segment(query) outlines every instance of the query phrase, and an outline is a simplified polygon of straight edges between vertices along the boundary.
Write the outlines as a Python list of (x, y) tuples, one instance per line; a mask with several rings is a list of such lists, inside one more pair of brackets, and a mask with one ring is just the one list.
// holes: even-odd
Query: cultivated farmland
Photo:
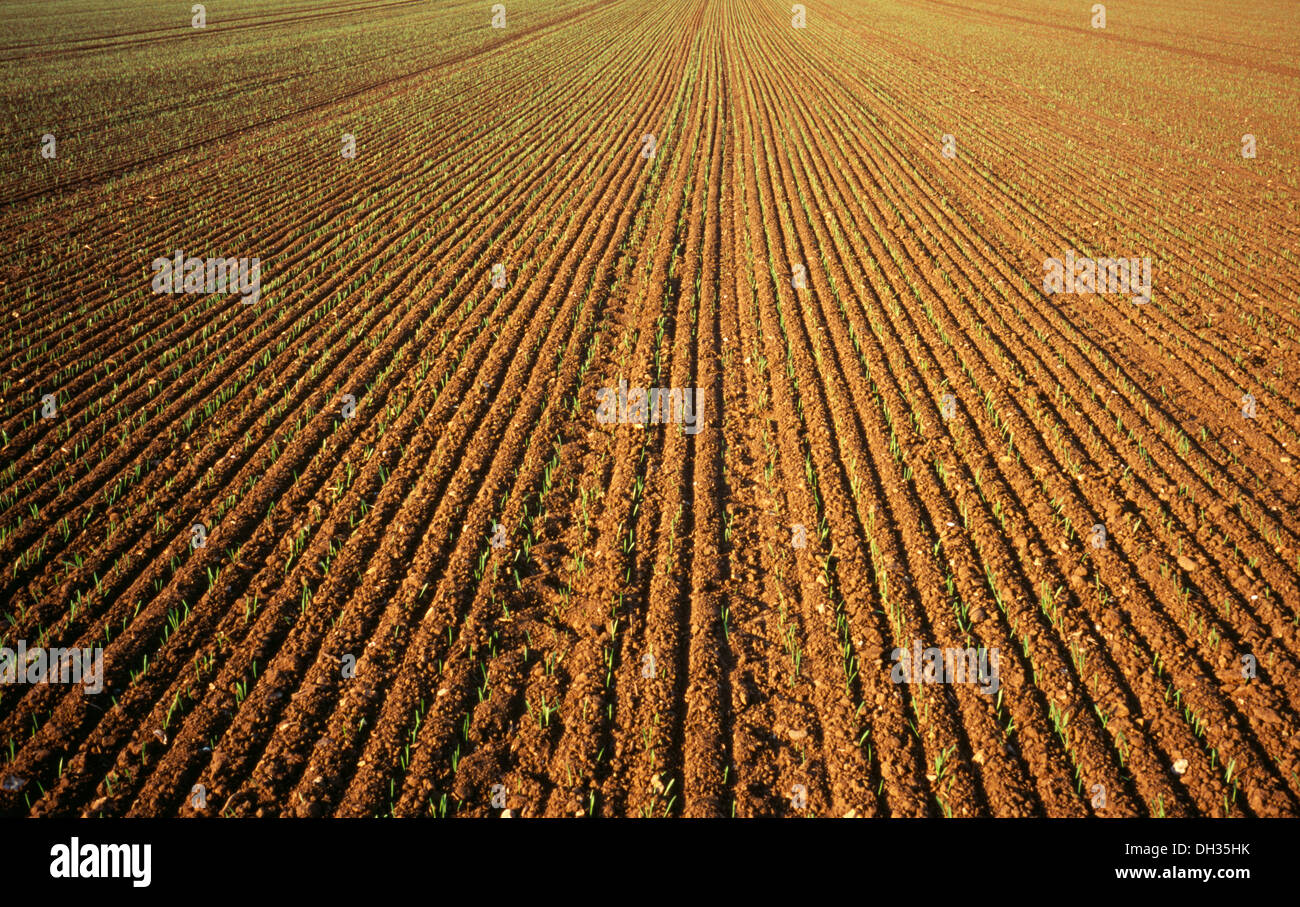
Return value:
[[(1300, 259), (1300, 20), (1291, 1), (1111, 3), (1102, 17), (1077, 0), (807, 0), (504, 0), (296, 0), (183, 3), (71, 0), (0, 7), (0, 318), (0, 646), (13, 651), (0, 692), (0, 814), (46, 816), (1300, 816)], [(48, 649), (102, 650), (102, 687), (49, 681)]]

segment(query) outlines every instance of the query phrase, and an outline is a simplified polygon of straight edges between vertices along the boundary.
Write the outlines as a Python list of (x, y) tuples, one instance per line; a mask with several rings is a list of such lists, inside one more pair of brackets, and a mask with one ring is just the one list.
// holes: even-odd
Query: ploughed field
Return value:
[[(1082, 1), (807, 0), (612, 0), (212, 2), (200, 29), (182, 4), (73, 2), (1, 8), (0, 243), (0, 647), (0, 814), (114, 816), (1294, 816), (1300, 813), (1299, 213), (1300, 19), (1289, 2), (1110, 4), (1104, 29)], [(79, 682), (49, 650), (92, 651)]]

